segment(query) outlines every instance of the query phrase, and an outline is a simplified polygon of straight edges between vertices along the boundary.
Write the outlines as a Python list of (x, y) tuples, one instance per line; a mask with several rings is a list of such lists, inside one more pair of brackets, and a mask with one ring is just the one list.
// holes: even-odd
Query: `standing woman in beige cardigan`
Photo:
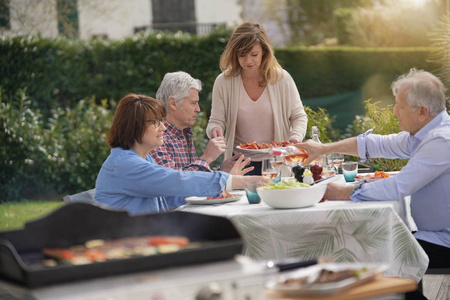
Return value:
[[(207, 128), (207, 135), (212, 138), (225, 135), (225, 140), (228, 147), (225, 153), (225, 160), (240, 151), (236, 148), (239, 144), (254, 141), (258, 143), (275, 141), (279, 142), (287, 140), (296, 143), (302, 141), (305, 136), (307, 125), (307, 117), (294, 81), (288, 72), (282, 69), (276, 59), (272, 48), (264, 28), (257, 23), (245, 22), (236, 28), (229, 41), (220, 59), (220, 66), (222, 73), (216, 78), (213, 88), (211, 116)], [(261, 161), (265, 158), (265, 154), (255, 154), (247, 152), (243, 154), (252, 158), (251, 164), (256, 169), (246, 174), (261, 175)]]

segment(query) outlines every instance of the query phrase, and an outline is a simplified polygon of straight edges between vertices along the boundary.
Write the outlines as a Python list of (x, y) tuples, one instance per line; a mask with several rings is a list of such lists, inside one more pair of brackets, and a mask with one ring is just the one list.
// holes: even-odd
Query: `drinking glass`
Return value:
[(326, 165), (327, 166), (323, 166), (322, 175), (323, 178), (327, 178), (332, 176), (336, 174), (337, 170), (335, 168), (333, 160), (333, 155), (331, 154), (327, 154), (329, 155), (325, 155)]
[(257, 188), (261, 186), (264, 186), (264, 183), (260, 181), (256, 182), (246, 182), (245, 187), (246, 194), (249, 204), (257, 204), (261, 202), (261, 200), (257, 192)]
[(273, 180), (274, 179), (276, 178), (280, 170), (280, 169), (277, 165), (275, 157), (269, 157), (271, 158), (264, 159), (262, 162), (262, 176), (266, 177)]
[(358, 162), (350, 161), (348, 162), (343, 162), (341, 166), (342, 166), (343, 174), (346, 182), (351, 182), (355, 181), (354, 177), (357, 175), (358, 167)]
[(334, 166), (336, 167), (336, 171), (338, 169), (340, 165), (344, 162), (344, 155), (340, 153), (335, 153), (331, 154)]

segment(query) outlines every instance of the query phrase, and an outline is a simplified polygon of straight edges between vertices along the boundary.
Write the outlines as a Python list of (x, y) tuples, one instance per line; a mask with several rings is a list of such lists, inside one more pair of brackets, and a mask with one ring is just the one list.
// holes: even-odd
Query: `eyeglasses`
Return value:
[(161, 125), (161, 124), (165, 123), (166, 119), (164, 118), (160, 118), (162, 119), (158, 119), (148, 120), (149, 123), (152, 123), (155, 128), (159, 128)]

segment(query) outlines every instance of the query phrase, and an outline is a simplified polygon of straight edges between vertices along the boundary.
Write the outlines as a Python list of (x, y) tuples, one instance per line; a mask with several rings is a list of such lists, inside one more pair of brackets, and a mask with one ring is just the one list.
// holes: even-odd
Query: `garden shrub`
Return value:
[[(374, 134), (380, 134), (384, 135), (401, 132), (400, 125), (397, 118), (393, 112), (393, 106), (389, 105), (385, 107), (379, 107), (377, 102), (372, 103), (371, 99), (365, 101), (366, 113), (364, 116), (356, 116), (353, 124), (348, 126), (346, 134), (347, 137), (356, 136), (367, 131), (367, 130), (372, 129)], [(379, 170), (390, 171), (399, 171), (408, 161), (408, 159), (396, 159), (374, 158), (372, 160), (365, 163), (369, 165), (379, 165)]]
[(0, 138), (2, 142), (0, 149), (0, 202), (20, 200), (30, 198), (40, 198), (52, 195), (59, 195), (70, 194), (93, 188), (97, 174), (103, 162), (109, 154), (109, 148), (106, 142), (106, 136), (112, 121), (113, 115), (104, 99), (98, 105), (94, 98), (81, 100), (74, 108), (57, 108), (52, 110), (48, 119), (38, 110), (31, 109), (31, 101), (21, 90), (15, 97), (14, 101), (1, 94), (0, 103)]

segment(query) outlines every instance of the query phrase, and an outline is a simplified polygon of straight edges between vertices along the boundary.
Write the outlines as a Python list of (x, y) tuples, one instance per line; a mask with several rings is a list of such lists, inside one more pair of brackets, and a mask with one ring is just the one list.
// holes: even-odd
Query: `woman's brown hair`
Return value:
[(142, 139), (150, 120), (158, 119), (166, 117), (166, 110), (163, 103), (156, 99), (144, 95), (132, 94), (128, 94), (119, 101), (119, 104), (116, 110), (113, 122), (107, 137), (107, 142), (111, 148), (121, 147), (126, 150), (130, 149), (136, 142), (141, 143)]
[(245, 22), (237, 27), (230, 38), (225, 49), (220, 58), (220, 67), (226, 77), (230, 77), (238, 75), (241, 70), (238, 59), (242, 55), (246, 55), (251, 52), (252, 48), (257, 44), (261, 45), (263, 53), (260, 69), (264, 76), (264, 81), (259, 83), (264, 86), (268, 83), (274, 83), (283, 76), (280, 71), (282, 69), (274, 55), (274, 52), (264, 28), (259, 23)]

